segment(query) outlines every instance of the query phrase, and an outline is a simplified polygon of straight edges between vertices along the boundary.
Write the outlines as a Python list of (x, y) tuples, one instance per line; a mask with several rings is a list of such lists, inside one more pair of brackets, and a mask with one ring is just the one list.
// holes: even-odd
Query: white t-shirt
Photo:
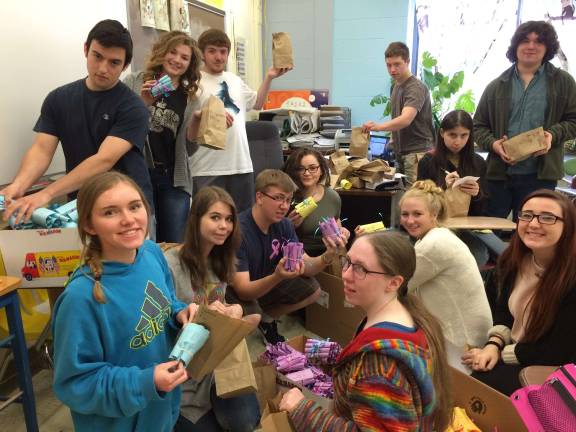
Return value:
[(247, 111), (251, 110), (256, 101), (257, 93), (249, 87), (236, 75), (226, 71), (217, 75), (210, 74), (203, 71), (201, 73), (200, 88), (197, 94), (196, 107), (193, 109), (200, 109), (210, 95), (215, 95), (223, 101), (226, 109), (234, 118), (233, 124), (227, 131), (226, 149), (222, 150), (216, 150), (201, 146), (192, 156), (189, 161), (189, 167), (192, 176), (216, 176), (249, 173), (253, 171), (246, 132), (245, 124)]

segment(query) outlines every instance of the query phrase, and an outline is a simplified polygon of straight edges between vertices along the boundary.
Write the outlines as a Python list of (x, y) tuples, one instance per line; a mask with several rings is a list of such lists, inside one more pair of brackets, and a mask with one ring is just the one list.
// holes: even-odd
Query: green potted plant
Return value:
[[(434, 126), (438, 130), (442, 117), (451, 109), (461, 109), (470, 113), (473, 113), (475, 109), (475, 100), (472, 90), (468, 90), (460, 94), (452, 108), (450, 102), (455, 95), (461, 90), (464, 80), (464, 71), (459, 71), (455, 73), (451, 77), (438, 71), (437, 60), (427, 51), (422, 54), (422, 61), (421, 78), (431, 92), (432, 111)], [(391, 102), (389, 97), (381, 93), (372, 98), (370, 102), (370, 106), (384, 105), (383, 117), (391, 115)]]

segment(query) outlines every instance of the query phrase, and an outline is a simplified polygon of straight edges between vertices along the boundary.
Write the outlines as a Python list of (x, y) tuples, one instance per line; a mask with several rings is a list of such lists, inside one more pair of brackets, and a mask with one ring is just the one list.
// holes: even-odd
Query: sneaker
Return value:
[(258, 327), (265, 339), (267, 343), (274, 344), (281, 342), (285, 342), (286, 339), (278, 333), (277, 323), (275, 320), (270, 322), (261, 322)]

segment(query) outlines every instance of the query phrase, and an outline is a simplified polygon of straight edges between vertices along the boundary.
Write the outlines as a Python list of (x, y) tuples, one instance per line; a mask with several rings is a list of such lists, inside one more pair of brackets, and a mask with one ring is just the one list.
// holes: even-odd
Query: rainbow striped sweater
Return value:
[(431, 357), (423, 331), (409, 328), (394, 323), (381, 323), (360, 332), (343, 351), (333, 371), (334, 391), (334, 412), (328, 412), (310, 400), (303, 400), (290, 415), (297, 431), (319, 432), (386, 431), (394, 432), (405, 431), (432, 431), (432, 415), (435, 405), (435, 395), (431, 374)]

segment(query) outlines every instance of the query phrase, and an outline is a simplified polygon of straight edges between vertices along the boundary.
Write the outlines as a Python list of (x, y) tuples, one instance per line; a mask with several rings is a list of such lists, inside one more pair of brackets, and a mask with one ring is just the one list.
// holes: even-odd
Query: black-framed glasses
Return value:
[(278, 195), (274, 196), (270, 195), (267, 193), (262, 191), (261, 193), (265, 196), (271, 199), (279, 204), (284, 203), (290, 205), (292, 201), (292, 196), (287, 197), (283, 195)]
[(361, 280), (365, 279), (368, 274), (390, 275), (388, 273), (368, 270), (360, 264), (356, 263), (352, 263), (348, 256), (343, 256), (340, 258), (343, 271), (347, 271), (347, 269), (352, 265), (352, 270), (355, 277)]
[(563, 218), (550, 213), (536, 214), (530, 211), (520, 211), (518, 214), (518, 219), (525, 222), (530, 223), (535, 217), (540, 224), (547, 225), (551, 225), (555, 224), (558, 220), (563, 221), (565, 220)]
[(307, 172), (311, 173), (309, 174), (314, 174), (319, 170), (320, 166), (321, 165), (310, 165), (312, 166), (305, 167), (301, 166), (296, 169), (296, 170), (299, 174), (303, 174)]

